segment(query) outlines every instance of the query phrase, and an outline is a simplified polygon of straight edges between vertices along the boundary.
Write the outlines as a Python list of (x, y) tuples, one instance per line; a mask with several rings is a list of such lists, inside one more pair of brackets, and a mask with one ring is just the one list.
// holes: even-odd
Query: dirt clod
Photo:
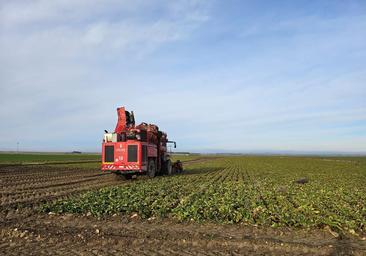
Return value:
[(309, 179), (305, 177), (303, 177), (295, 181), (297, 184), (305, 184), (309, 182)]

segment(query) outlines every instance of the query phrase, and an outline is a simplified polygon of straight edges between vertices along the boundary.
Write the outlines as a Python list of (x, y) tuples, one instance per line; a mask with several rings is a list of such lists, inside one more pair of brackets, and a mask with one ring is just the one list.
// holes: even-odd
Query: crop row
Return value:
[[(355, 160), (330, 160), (318, 158), (283, 157), (226, 157), (219, 159), (190, 165), (185, 174), (171, 177), (164, 177), (148, 180), (140, 180), (123, 185), (111, 187), (89, 192), (76, 197), (43, 205), (43, 211), (82, 213), (90, 213), (97, 216), (119, 213), (127, 214), (137, 213), (144, 218), (153, 216), (175, 218), (179, 220), (210, 221), (225, 223), (243, 223), (276, 226), (305, 227), (320, 227), (329, 226), (334, 229), (361, 232), (366, 232), (366, 190), (363, 183), (366, 179), (366, 162)], [(306, 178), (307, 183), (301, 185), (295, 181), (301, 178)]]

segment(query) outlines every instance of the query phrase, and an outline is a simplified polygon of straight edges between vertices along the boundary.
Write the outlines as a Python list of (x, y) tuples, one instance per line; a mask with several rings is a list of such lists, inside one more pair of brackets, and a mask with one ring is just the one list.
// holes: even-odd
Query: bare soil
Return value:
[(259, 227), (243, 225), (222, 225), (210, 223), (179, 223), (173, 220), (163, 220), (157, 219), (141, 220), (137, 215), (127, 216), (117, 215), (99, 219), (91, 216), (44, 214), (38, 212), (37, 208), (40, 203), (67, 197), (85, 191), (112, 185), (123, 185), (130, 181), (115, 180), (114, 175), (101, 173), (98, 169), (86, 169), (74, 167), (44, 165), (40, 166), (9, 166), (0, 168), (1, 199), (0, 210), (0, 255), (154, 255), (366, 255), (366, 242), (360, 237), (339, 235), (329, 230), (311, 230)]

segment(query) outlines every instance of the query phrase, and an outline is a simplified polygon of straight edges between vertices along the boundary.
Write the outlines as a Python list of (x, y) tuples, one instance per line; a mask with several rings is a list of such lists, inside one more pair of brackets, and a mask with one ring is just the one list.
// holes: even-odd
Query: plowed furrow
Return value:
[(81, 186), (77, 186), (69, 187), (71, 186), (61, 188), (56, 190), (40, 192), (35, 194), (36, 193), (30, 193), (19, 196), (4, 198), (2, 198), (0, 206), (1, 208), (18, 206), (18, 205), (29, 206), (33, 206), (39, 203), (54, 200), (60, 198), (64, 198), (72, 195), (90, 190), (95, 189), (101, 188), (107, 186), (121, 184), (115, 181), (110, 181), (102, 183), (99, 181), (95, 181), (94, 185), (89, 183), (84, 186), (80, 187)]
[(1, 191), (0, 193), (13, 193), (14, 190), (15, 192), (16, 193), (21, 193), (30, 189), (34, 190), (35, 189), (47, 188), (51, 185), (54, 185), (67, 183), (72, 184), (73, 182), (77, 182), (83, 180), (91, 180), (96, 179), (101, 176), (105, 175), (107, 174), (95, 174), (93, 175), (83, 175), (67, 176), (63, 176), (57, 177), (50, 179), (46, 179), (42, 178), (38, 179), (30, 179), (22, 180), (16, 183), (7, 183), (3, 186)]
[(96, 179), (97, 178), (90, 178), (86, 179), (83, 179), (70, 181), (66, 180), (59, 183), (41, 183), (38, 187), (31, 189), (19, 189), (15, 188), (13, 191), (9, 192), (2, 193), (2, 194), (7, 195), (17, 195), (39, 193), (43, 191), (48, 191), (56, 189), (59, 190), (63, 189), (65, 187), (73, 187), (73, 185), (92, 181)]
[(18, 177), (27, 178), (31, 178), (36, 176), (43, 177), (55, 177), (65, 175), (70, 175), (83, 173), (87, 174), (88, 173), (100, 173), (100, 170), (90, 170), (90, 171), (74, 169), (60, 169), (56, 168), (58, 169), (51, 169), (47, 170), (47, 169), (39, 171), (38, 170), (28, 171), (21, 173), (10, 173), (2, 175), (0, 175), (1, 179), (6, 180), (10, 180), (8, 181), (15, 180), (15, 181), (20, 178)]

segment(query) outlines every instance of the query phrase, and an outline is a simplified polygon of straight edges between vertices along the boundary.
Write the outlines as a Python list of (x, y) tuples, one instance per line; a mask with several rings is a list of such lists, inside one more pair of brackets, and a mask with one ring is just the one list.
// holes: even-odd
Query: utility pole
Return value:
[(17, 153), (19, 153), (19, 142), (17, 142)]

